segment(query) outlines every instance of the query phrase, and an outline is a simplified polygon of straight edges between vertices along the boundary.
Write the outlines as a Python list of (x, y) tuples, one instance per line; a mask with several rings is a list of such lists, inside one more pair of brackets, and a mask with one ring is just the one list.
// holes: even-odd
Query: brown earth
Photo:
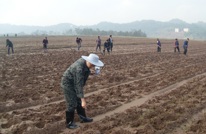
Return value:
[[(15, 55), (6, 55), (5, 38), (0, 38), (0, 133), (5, 134), (13, 133), (18, 134), (26, 133), (31, 134), (47, 134), (66, 133), (105, 134), (109, 133), (120, 134), (118, 133), (133, 134), (146, 133), (151, 134), (174, 133), (206, 133), (206, 116), (205, 112), (206, 106), (206, 41), (196, 41), (190, 40), (188, 55), (186, 56), (182, 54), (182, 46), (183, 40), (180, 40), (181, 54), (173, 53), (173, 40), (162, 39), (162, 53), (156, 53), (156, 39), (121, 37), (114, 37), (114, 49), (112, 53), (104, 56), (99, 52), (95, 52), (95, 43), (96, 37), (82, 37), (83, 41), (81, 51), (76, 51), (75, 37), (52, 36), (47, 39), (49, 39), (49, 46), (48, 53), (43, 53), (41, 41), (45, 37), (24, 37), (10, 38), (14, 44)], [(90, 77), (85, 88), (85, 94), (88, 107), (87, 110), (87, 115), (94, 118), (94, 122), (87, 124), (80, 124), (76, 114), (75, 119), (80, 128), (75, 130), (70, 130), (65, 128), (65, 111), (66, 109), (63, 94), (60, 88), (60, 84), (61, 76), (68, 66), (83, 55), (87, 55), (92, 52), (97, 53), (105, 64), (100, 75)], [(104, 42), (107, 37), (101, 37)]]

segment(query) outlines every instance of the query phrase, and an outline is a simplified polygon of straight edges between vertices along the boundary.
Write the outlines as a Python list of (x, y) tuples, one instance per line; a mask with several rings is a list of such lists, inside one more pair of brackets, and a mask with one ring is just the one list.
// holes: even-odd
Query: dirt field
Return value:
[[(65, 134), (69, 133), (78, 134), (159, 134), (202, 134), (206, 133), (206, 42), (190, 40), (189, 45), (188, 56), (182, 54), (183, 50), (182, 48), (183, 40), (180, 40), (180, 47), (181, 53), (174, 53), (173, 46), (173, 40), (160, 39), (162, 46), (162, 53), (156, 53), (156, 39), (120, 37), (113, 37), (114, 41), (114, 49), (112, 53), (104, 56), (99, 52), (95, 52), (95, 41), (97, 37), (82, 37), (83, 41), (81, 51), (77, 51), (75, 40), (76, 37), (68, 37), (62, 36), (56, 37), (48, 36), (49, 44), (48, 53), (44, 53), (42, 49), (42, 41), (44, 37), (25, 37), (9, 38), (13, 41), (15, 54), (8, 56), (5, 44), (5, 38), (0, 38), (0, 118), (0, 134)], [(77, 115), (75, 115), (75, 119), (80, 128), (73, 130), (65, 129), (65, 112), (66, 108), (63, 94), (60, 88), (60, 84), (61, 76), (68, 66), (83, 55), (88, 55), (92, 52), (97, 53), (102, 61), (105, 63), (105, 67), (101, 70), (101, 74), (97, 76), (90, 76), (85, 89), (85, 93), (87, 104), (87, 115), (95, 120), (93, 123), (85, 124), (80, 123)], [(107, 37), (102, 37), (103, 43)]]

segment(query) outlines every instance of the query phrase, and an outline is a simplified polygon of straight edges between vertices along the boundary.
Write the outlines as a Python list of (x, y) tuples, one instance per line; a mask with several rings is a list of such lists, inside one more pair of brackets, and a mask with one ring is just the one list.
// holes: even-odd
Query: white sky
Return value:
[(206, 7), (206, 0), (0, 0), (0, 24), (5, 23), (20, 25), (34, 25), (45, 26), (52, 25), (60, 23), (71, 23), (75, 25), (92, 25), (104, 21), (118, 23), (124, 23), (136, 21), (147, 20), (168, 21), (175, 18), (178, 18), (189, 23), (194, 23), (200, 21), (206, 22)]

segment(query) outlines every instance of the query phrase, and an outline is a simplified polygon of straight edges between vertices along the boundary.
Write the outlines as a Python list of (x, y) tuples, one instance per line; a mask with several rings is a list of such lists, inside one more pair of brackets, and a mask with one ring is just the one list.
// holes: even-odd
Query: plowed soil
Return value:
[[(184, 40), (179, 40), (181, 53), (175, 52), (173, 47), (174, 40), (164, 39), (160, 39), (162, 43), (162, 53), (156, 53), (156, 39), (121, 37), (113, 37), (114, 41), (113, 53), (102, 55), (99, 51), (95, 51), (96, 46), (95, 41), (97, 37), (82, 37), (83, 41), (81, 50), (77, 52), (77, 47), (75, 41), (76, 37), (56, 36), (48, 37), (49, 43), (48, 48), (48, 52), (44, 53), (42, 49), (42, 41), (44, 37), (33, 37), (11, 37), (10, 39), (14, 44), (14, 49), (15, 53), (12, 55), (7, 55), (7, 51), (5, 46), (6, 38), (0, 38), (0, 133), (5, 134), (65, 134), (69, 133), (78, 134), (161, 134), (178, 134), (206, 134), (206, 41), (200, 41), (190, 40), (189, 45), (188, 54), (184, 56), (182, 46)], [(101, 71), (101, 75), (90, 76), (84, 89), (87, 103), (86, 113), (95, 120), (91, 124), (80, 123), (77, 114), (75, 114), (75, 121), (80, 127), (75, 130), (66, 129), (65, 124), (65, 113), (66, 107), (63, 93), (60, 88), (61, 77), (64, 71), (75, 61), (83, 55), (88, 55), (95, 52), (105, 64)], [(108, 38), (102, 37), (102, 44)]]

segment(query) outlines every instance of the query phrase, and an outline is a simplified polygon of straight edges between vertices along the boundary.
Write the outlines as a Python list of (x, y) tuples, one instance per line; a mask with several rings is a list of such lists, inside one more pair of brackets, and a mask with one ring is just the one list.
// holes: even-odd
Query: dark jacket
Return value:
[(46, 39), (44, 39), (42, 43), (45, 45), (49, 44), (48, 43), (48, 40)]
[(75, 62), (64, 72), (61, 83), (61, 87), (69, 92), (75, 92), (78, 98), (84, 98), (83, 88), (86, 83), (87, 80), (89, 75), (90, 75), (90, 69), (86, 66), (86, 62), (82, 57)]
[(106, 41), (104, 44), (104, 48), (105, 48), (109, 49), (111, 44), (108, 42), (110, 41)]
[(178, 47), (179, 45), (179, 43), (177, 39), (175, 42), (175, 46)]
[(157, 40), (157, 46), (160, 47), (161, 47), (161, 44), (160, 40)]
[(9, 47), (13, 47), (13, 43), (9, 40), (7, 38), (6, 43), (6, 48), (8, 46)]
[(184, 41), (183, 48), (187, 48), (188, 46), (188, 41), (186, 41), (188, 40)]

